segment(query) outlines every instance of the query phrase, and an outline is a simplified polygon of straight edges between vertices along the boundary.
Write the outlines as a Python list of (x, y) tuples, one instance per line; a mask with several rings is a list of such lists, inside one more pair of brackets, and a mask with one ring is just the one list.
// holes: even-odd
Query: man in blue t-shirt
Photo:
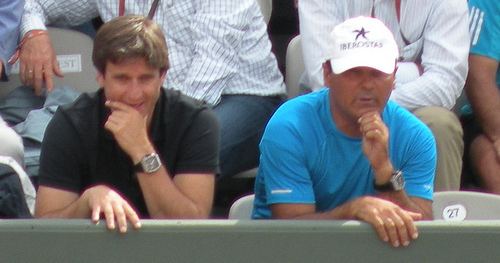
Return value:
[(359, 219), (372, 225), (381, 239), (395, 246), (408, 245), (411, 239), (417, 238), (418, 233), (413, 221), (432, 218), (432, 197), (436, 158), (435, 140), (429, 129), (413, 115), (393, 102), (387, 102), (393, 86), (396, 61), (398, 57), (398, 49), (392, 34), (382, 22), (374, 18), (358, 17), (347, 20), (333, 29), (331, 36), (331, 50), (329, 60), (323, 63), (324, 79), (328, 88), (287, 102), (274, 115), (267, 126), (260, 145), (261, 153), (259, 172), (256, 179), (253, 218), (302, 219)]
[[(488, 192), (500, 194), (500, 73), (499, 63), (500, 59), (500, 2), (496, 0), (469, 0), (470, 14), (471, 47), (469, 57), (469, 72), (465, 88), (466, 93), (474, 114), (462, 117), (466, 145), (464, 161), (464, 168), (468, 169), (470, 165), (471, 171), (467, 171), (463, 177), (463, 186), (466, 187), (475, 181)], [(467, 172), (472, 172), (474, 176), (470, 176)]]

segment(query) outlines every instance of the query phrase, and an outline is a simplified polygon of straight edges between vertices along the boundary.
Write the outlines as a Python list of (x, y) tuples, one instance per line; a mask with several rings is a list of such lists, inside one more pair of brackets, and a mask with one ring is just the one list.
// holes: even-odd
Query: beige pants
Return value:
[(434, 191), (442, 191), (459, 190), (460, 186), (460, 180), (462, 165), (462, 158), (464, 149), (463, 136), (463, 131), (460, 123), (456, 115), (451, 111), (441, 107), (424, 107), (418, 109), (413, 112), (417, 117), (429, 127), (435, 136), (437, 147), (437, 163), (435, 180), (434, 185)]
[(7, 125), (0, 117), (0, 155), (13, 157), (18, 163), (22, 168), (24, 165), (24, 150), (22, 141), (19, 135), (13, 130), (9, 127)]

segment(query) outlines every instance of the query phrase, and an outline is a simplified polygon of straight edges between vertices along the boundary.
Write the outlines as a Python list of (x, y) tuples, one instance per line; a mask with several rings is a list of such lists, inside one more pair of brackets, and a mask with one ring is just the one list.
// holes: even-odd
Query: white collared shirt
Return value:
[[(323, 73), (321, 65), (327, 56), (328, 38), (334, 26), (349, 18), (359, 16), (370, 16), (373, 8), (375, 17), (383, 21), (393, 33), (398, 44), (403, 61), (400, 70), (396, 76), (395, 90), (391, 93), (391, 98), (406, 108), (411, 110), (426, 106), (439, 106), (451, 109), (462, 91), (466, 78), (468, 67), (467, 61), (469, 48), (468, 13), (466, 0), (401, 0), (401, 21), (398, 22), (394, 0), (300, 0), (299, 5), (300, 28), (306, 72), (303, 79), (305, 85), (315, 90), (323, 86)], [(421, 76), (414, 76), (415, 68), (408, 65), (420, 61), (424, 71)], [(404, 41), (402, 35), (410, 42), (407, 46)]]
[[(169, 51), (170, 68), (164, 84), (166, 88), (178, 89), (187, 95), (207, 102), (214, 105), (218, 103), (222, 94), (276, 95), (285, 93), (283, 78), (278, 69), (276, 58), (271, 51), (271, 45), (267, 33), (267, 29), (258, 5), (255, 0), (161, 0), (153, 20), (162, 26), (165, 34)], [(34, 29), (45, 29), (45, 24), (66, 25), (77, 25), (99, 15), (106, 22), (118, 15), (118, 0), (27, 0), (21, 26), (22, 34)], [(153, 0), (136, 1), (128, 0), (125, 3), (125, 14), (147, 15)]]

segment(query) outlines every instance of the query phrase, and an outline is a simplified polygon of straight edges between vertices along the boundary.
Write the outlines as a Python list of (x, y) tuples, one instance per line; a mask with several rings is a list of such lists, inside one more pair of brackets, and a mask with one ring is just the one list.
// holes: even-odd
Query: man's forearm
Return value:
[[(398, 205), (402, 208), (406, 210), (412, 211), (417, 213), (421, 213), (425, 219), (432, 219), (432, 211), (430, 207), (423, 202), (420, 204), (414, 202), (406, 193), (404, 189), (399, 191), (379, 192), (378, 191), (377, 196), (386, 200), (388, 200)], [(384, 165), (379, 168), (373, 168), (375, 172), (375, 183), (380, 185), (389, 182), (393, 173), (394, 168), (391, 162), (387, 160)]]
[(498, 61), (482, 56), (474, 55), (470, 55), (469, 60), (471, 66), (469, 76), (468, 76), (465, 90), (475, 114), (483, 130), (490, 140), (494, 141), (500, 139), (500, 91), (496, 85), (495, 78), (498, 67)]
[(356, 210), (359, 210), (359, 205), (365, 197), (362, 197), (349, 201), (330, 210), (322, 212), (317, 212), (314, 205), (304, 204), (303, 205), (297, 204), (281, 204), (273, 205), (271, 209), (272, 211), (272, 217), (275, 219), (286, 219), (319, 220), (357, 220), (360, 218), (356, 218)]
[(65, 207), (57, 209), (50, 210), (43, 206), (39, 204), (37, 199), (37, 203), (35, 211), (35, 217), (42, 218), (90, 218), (91, 212), (88, 206), (82, 198), (80, 197)]
[(149, 213), (152, 218), (188, 218), (192, 219), (197, 218), (206, 218), (210, 215), (210, 210), (197, 203), (182, 192), (169, 175), (164, 166), (162, 166), (159, 170), (151, 174), (138, 173), (137, 176)]
[(383, 199), (388, 200), (398, 205), (403, 209), (422, 214), (424, 219), (432, 219), (432, 208), (427, 206), (418, 204), (408, 196), (404, 190), (400, 190), (402, 191), (380, 192), (376, 195)]

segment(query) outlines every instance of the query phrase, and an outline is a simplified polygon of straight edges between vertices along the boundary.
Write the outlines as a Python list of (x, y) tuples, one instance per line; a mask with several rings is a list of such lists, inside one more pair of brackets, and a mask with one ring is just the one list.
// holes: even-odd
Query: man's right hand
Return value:
[(54, 87), (53, 78), (54, 74), (59, 77), (63, 77), (63, 75), (56, 58), (49, 35), (46, 34), (28, 39), (26, 41), (22, 46), (19, 57), (20, 61), (20, 78), (23, 84), (33, 87), (36, 95), (41, 95), (44, 82), (48, 91), (52, 91)]
[(405, 210), (392, 202), (379, 198), (368, 196), (364, 196), (353, 201), (351, 205), (354, 218), (364, 221), (372, 225), (381, 239), (386, 242), (390, 242), (395, 248), (401, 245), (405, 246), (409, 245), (410, 241), (418, 237), (418, 232), (413, 220), (418, 220), (422, 219), (422, 214), (417, 213)]
[(138, 215), (125, 199), (124, 200), (119, 193), (104, 185), (97, 185), (86, 190), (82, 195), (83, 200), (86, 200), (91, 211), (91, 220), (96, 223), (100, 220), (100, 214), (103, 213), (105, 218), (108, 229), (115, 230), (115, 220), (118, 225), (120, 232), (125, 233), (127, 230), (127, 219), (130, 221), (134, 228), (140, 228), (141, 226)]

